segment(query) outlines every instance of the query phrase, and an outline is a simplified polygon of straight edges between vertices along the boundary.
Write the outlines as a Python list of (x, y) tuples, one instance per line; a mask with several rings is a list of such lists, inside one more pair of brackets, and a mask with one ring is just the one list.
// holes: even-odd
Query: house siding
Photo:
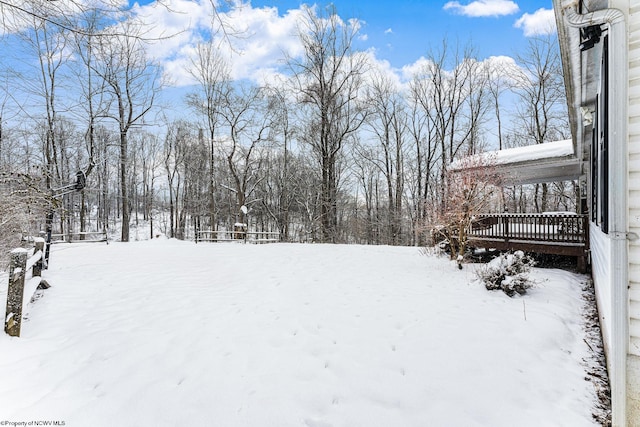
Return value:
[(601, 322), (601, 329), (607, 355), (610, 352), (612, 319), (611, 282), (611, 275), (609, 259), (611, 258), (611, 241), (606, 234), (604, 234), (596, 224), (590, 222), (590, 249), (592, 265), (592, 275), (595, 285), (599, 314)]
[[(628, 128), (629, 136), (628, 143), (629, 161), (628, 165), (629, 173), (629, 231), (640, 235), (640, 3), (629, 7), (628, 22), (629, 52), (628, 56), (629, 64), (629, 102), (628, 109), (629, 117)], [(630, 334), (629, 353), (636, 356), (640, 356), (640, 240), (629, 242), (629, 315), (630, 319), (629, 330)]]

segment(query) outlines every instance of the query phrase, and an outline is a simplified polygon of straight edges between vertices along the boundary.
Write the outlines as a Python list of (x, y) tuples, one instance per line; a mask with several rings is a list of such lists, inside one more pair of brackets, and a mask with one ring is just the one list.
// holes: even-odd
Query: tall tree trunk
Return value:
[(120, 183), (122, 219), (121, 242), (128, 242), (130, 237), (129, 232), (130, 212), (127, 179), (127, 136), (126, 131), (121, 131), (120, 136)]

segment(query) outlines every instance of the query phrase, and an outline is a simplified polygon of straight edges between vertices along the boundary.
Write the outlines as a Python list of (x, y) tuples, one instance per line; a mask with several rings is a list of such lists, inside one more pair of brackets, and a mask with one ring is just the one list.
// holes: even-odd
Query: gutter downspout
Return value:
[[(626, 426), (627, 386), (627, 358), (629, 342), (628, 285), (628, 244), (627, 240), (628, 220), (628, 190), (627, 186), (628, 172), (627, 162), (628, 80), (627, 38), (625, 16), (623, 12), (617, 9), (605, 9), (585, 14), (578, 14), (578, 0), (566, 0), (561, 3), (566, 24), (571, 27), (578, 28), (593, 25), (607, 25), (610, 33), (609, 66), (617, 74), (608, 81), (610, 118), (621, 118), (617, 120), (609, 120), (609, 139), (615, 148), (610, 150), (609, 167), (611, 182), (609, 209), (611, 228), (609, 235), (612, 241), (611, 252), (611, 298), (612, 307), (611, 352), (609, 356), (612, 405), (612, 426)], [(622, 198), (623, 208), (615, 205), (614, 199)]]

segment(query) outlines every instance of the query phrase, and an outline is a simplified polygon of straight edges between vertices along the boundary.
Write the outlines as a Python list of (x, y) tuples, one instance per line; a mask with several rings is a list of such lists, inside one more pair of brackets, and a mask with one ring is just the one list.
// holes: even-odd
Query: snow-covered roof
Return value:
[(494, 167), (509, 184), (521, 184), (560, 181), (578, 179), (581, 174), (581, 167), (579, 159), (574, 155), (574, 147), (571, 139), (487, 152), (454, 161), (449, 168), (454, 171), (459, 171), (480, 165)]
[(565, 140), (514, 148), (494, 152), (496, 163), (502, 164), (506, 164), (519, 162), (532, 161), (543, 159), (572, 156), (573, 154), (573, 145), (571, 139)]

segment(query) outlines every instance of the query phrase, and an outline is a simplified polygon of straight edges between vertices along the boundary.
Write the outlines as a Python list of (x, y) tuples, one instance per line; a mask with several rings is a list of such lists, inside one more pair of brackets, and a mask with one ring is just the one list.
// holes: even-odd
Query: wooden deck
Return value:
[(521, 250), (529, 252), (573, 256), (577, 257), (579, 269), (584, 270), (586, 266), (589, 247), (588, 230), (588, 219), (586, 215), (554, 213), (546, 214), (516, 214), (505, 213), (501, 214), (488, 214), (476, 215), (468, 232), (468, 246), (473, 247), (493, 248), (500, 250)]

